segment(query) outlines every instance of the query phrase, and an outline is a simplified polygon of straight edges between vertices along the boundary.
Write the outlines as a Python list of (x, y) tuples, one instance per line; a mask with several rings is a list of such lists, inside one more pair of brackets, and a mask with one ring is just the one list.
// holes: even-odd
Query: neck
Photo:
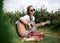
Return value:
[(31, 21), (33, 17), (33, 15), (32, 14), (29, 15), (30, 19)]

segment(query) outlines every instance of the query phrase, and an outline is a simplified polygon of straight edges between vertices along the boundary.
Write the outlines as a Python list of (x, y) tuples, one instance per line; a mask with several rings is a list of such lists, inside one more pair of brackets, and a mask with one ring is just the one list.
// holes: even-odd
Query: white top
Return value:
[[(28, 22), (30, 22), (30, 17), (27, 15), (24, 16), (19, 19), (24, 19)], [(32, 18), (32, 21), (36, 20), (35, 19), (34, 15)], [(16, 22), (16, 23), (17, 24), (19, 21)]]
[[(30, 17), (27, 15), (24, 16), (19, 19), (25, 19), (28, 23), (30, 21)], [(36, 20), (35, 19), (34, 15), (32, 18), (32, 21)]]

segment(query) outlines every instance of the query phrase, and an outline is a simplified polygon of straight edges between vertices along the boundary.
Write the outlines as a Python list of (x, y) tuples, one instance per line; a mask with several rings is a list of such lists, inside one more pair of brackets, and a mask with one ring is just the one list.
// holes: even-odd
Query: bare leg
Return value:
[(36, 40), (32, 37), (33, 38), (27, 38), (25, 37), (21, 40), (28, 41), (34, 41)]

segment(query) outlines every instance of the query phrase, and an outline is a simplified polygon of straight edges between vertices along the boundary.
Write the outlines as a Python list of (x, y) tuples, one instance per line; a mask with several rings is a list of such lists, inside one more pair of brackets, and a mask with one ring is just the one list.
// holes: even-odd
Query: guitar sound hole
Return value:
[(32, 23), (31, 26), (32, 27), (33, 27)]

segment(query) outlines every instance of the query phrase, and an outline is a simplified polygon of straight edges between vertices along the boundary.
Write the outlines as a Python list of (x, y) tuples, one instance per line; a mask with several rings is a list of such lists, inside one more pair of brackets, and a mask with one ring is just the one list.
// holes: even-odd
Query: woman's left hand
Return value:
[(41, 25), (44, 26), (46, 24), (50, 24), (50, 21), (48, 19), (46, 22), (42, 22)]
[(50, 21), (48, 20), (47, 19), (46, 24), (50, 24)]

